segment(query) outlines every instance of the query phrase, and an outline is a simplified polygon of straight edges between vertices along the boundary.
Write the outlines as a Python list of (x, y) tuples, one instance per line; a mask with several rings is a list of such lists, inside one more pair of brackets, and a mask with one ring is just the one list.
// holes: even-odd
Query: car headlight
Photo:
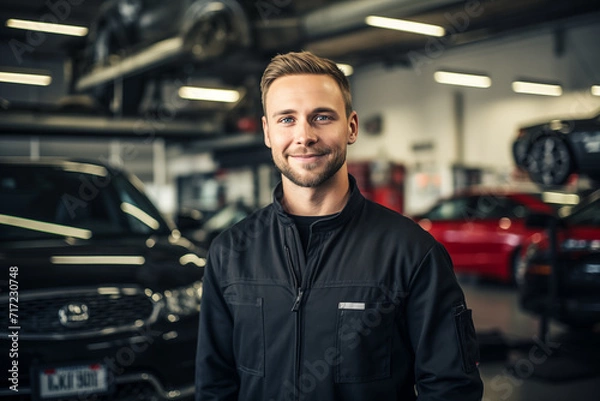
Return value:
[(163, 300), (165, 308), (166, 316), (167, 320), (171, 322), (176, 322), (182, 317), (196, 314), (200, 311), (200, 307), (202, 294), (202, 282), (198, 281), (191, 285), (164, 291), (164, 296)]

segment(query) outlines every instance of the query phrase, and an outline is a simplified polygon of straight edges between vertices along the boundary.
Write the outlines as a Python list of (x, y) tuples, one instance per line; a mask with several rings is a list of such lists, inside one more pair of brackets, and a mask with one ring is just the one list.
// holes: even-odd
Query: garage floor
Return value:
[(559, 324), (551, 323), (547, 342), (543, 343), (539, 337), (539, 320), (525, 314), (519, 309), (515, 289), (509, 286), (478, 282), (461, 277), (461, 284), (465, 293), (469, 307), (473, 309), (473, 316), (482, 353), (481, 357), (480, 370), (485, 387), (483, 401), (535, 401), (540, 400), (559, 401), (566, 400), (591, 401), (600, 400), (600, 332), (590, 333), (571, 333)]

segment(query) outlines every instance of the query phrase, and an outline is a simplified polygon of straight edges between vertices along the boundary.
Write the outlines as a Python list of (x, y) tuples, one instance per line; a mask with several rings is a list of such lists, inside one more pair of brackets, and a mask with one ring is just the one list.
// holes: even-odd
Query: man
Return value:
[(357, 141), (358, 117), (352, 106), (348, 80), (333, 62), (304, 52), (276, 56), (266, 68), (261, 83), (264, 116), (262, 120), (265, 142), (283, 179), (274, 192), (274, 201), (218, 237), (212, 244), (205, 273), (196, 370), (198, 400), (306, 401), (373, 400), (425, 400), (480, 400), (483, 391), (477, 367), (478, 351), (471, 316), (452, 270), (451, 260), (443, 247), (411, 220), (363, 198), (346, 169), (346, 146)]

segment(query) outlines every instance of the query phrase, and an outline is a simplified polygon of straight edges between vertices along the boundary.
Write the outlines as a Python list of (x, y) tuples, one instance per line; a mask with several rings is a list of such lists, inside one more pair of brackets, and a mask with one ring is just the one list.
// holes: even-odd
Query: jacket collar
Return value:
[[(350, 188), (350, 195), (346, 205), (342, 211), (332, 216), (319, 220), (312, 225), (312, 232), (327, 231), (343, 225), (352, 218), (363, 204), (365, 199), (357, 187), (355, 178), (348, 173)], [(282, 225), (287, 226), (295, 224), (292, 219), (283, 208), (281, 201), (283, 194), (283, 188), (280, 181), (273, 192), (273, 205), (275, 209), (278, 220)]]

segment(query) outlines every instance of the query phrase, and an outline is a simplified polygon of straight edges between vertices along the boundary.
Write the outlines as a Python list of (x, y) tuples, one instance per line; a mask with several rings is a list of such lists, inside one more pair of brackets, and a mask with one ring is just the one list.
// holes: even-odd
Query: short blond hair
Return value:
[(262, 101), (263, 111), (266, 116), (266, 96), (271, 85), (277, 78), (290, 75), (308, 74), (323, 75), (332, 77), (338, 85), (342, 94), (345, 106), (346, 116), (349, 117), (353, 110), (350, 86), (348, 79), (335, 62), (325, 58), (319, 57), (307, 51), (301, 52), (291, 52), (275, 56), (268, 65), (263, 74), (260, 85), (262, 95), (261, 99)]

